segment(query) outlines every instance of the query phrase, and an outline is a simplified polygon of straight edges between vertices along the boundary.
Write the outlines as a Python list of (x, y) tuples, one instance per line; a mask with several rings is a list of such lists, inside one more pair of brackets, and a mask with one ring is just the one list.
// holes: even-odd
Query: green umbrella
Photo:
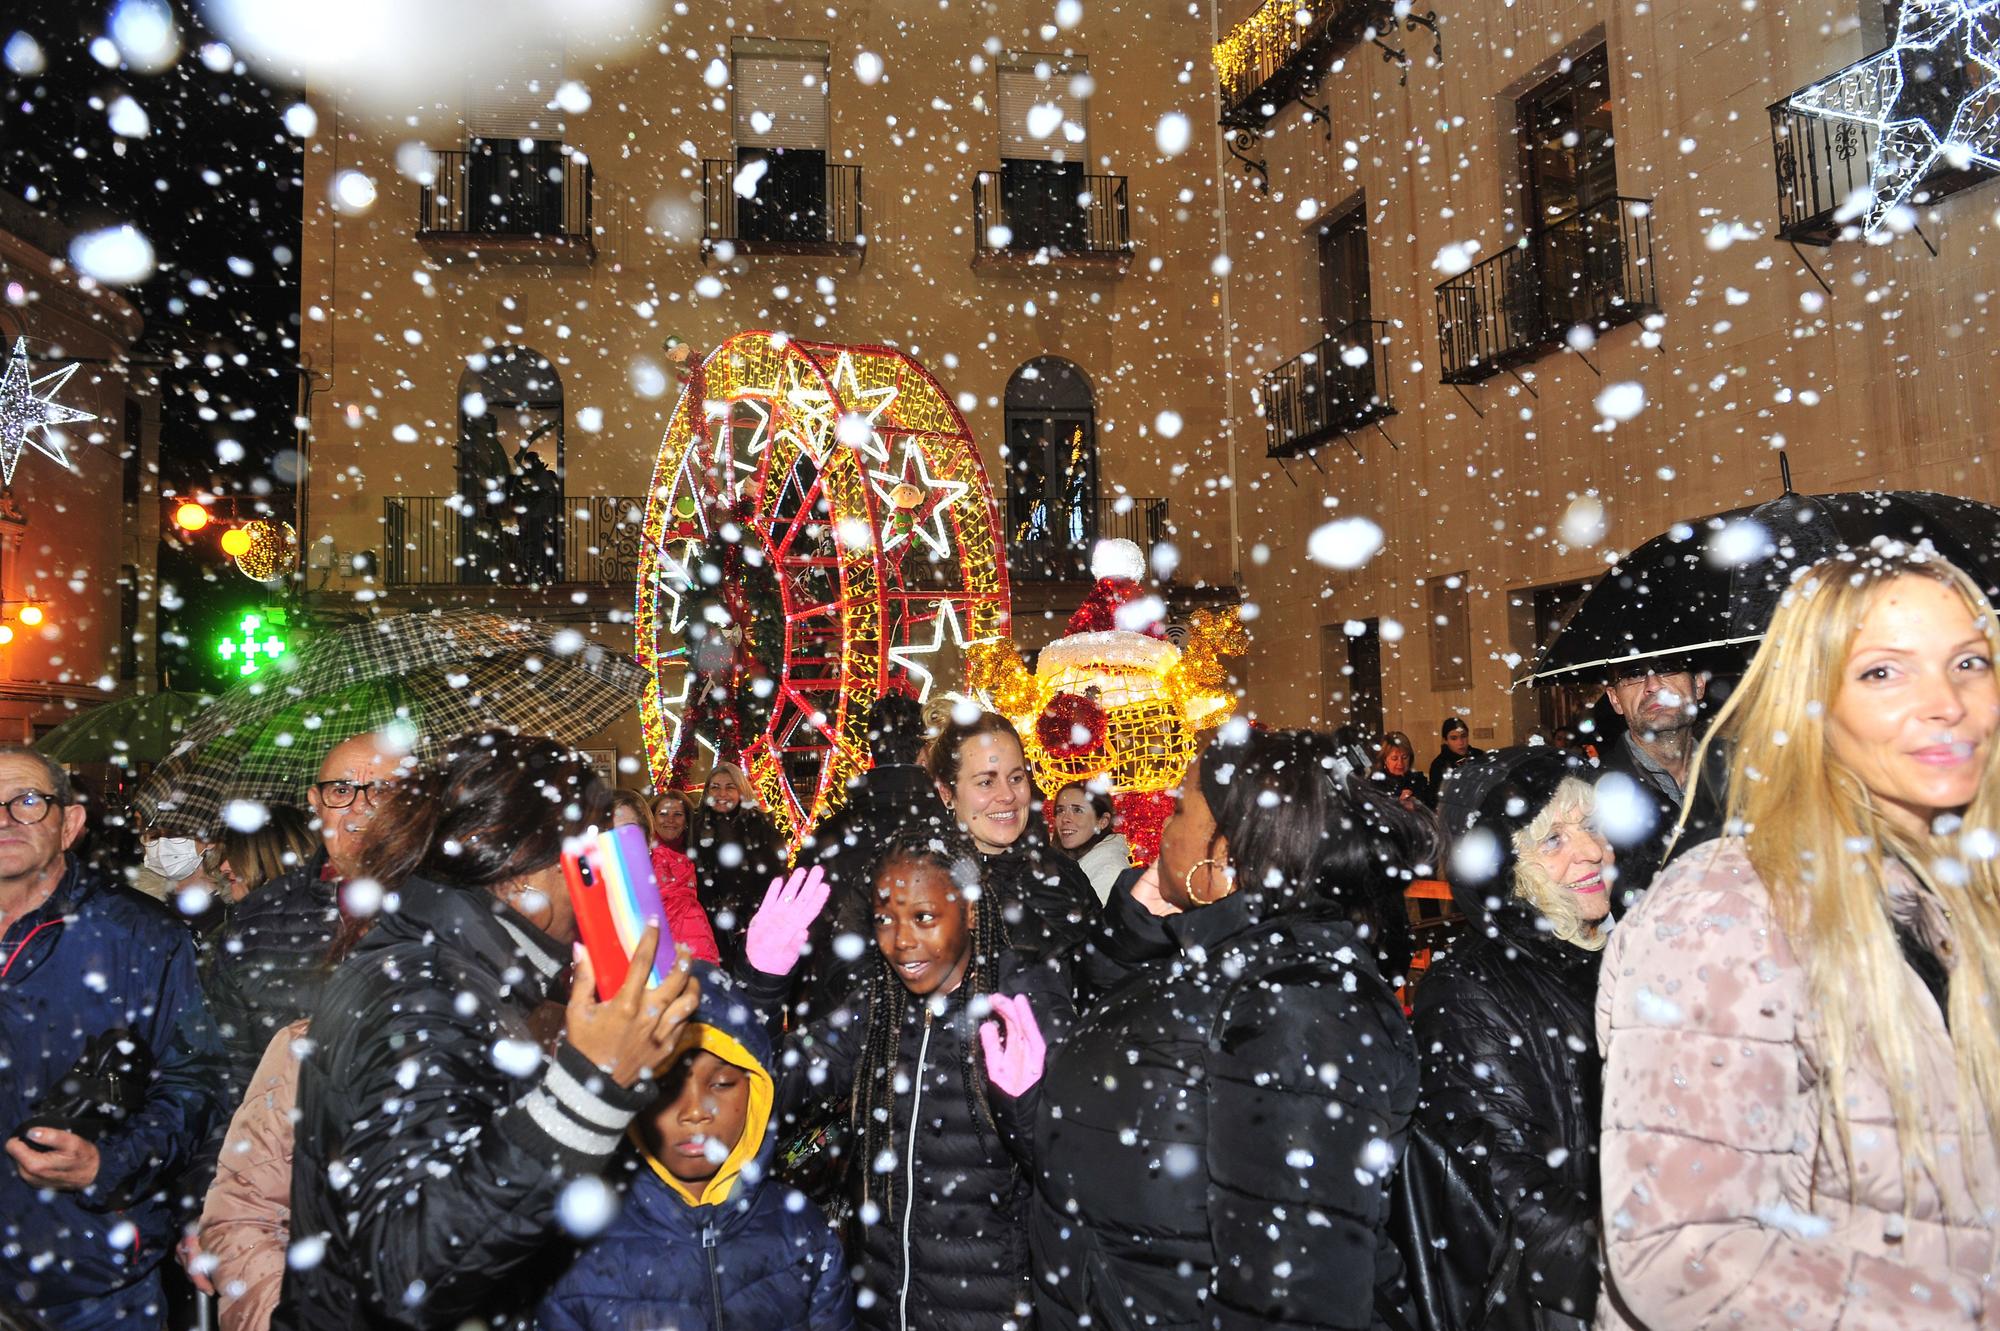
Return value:
[(48, 757), (61, 764), (114, 763), (125, 767), (138, 762), (161, 762), (180, 738), (184, 729), (201, 710), (214, 702), (212, 696), (190, 692), (164, 691), (134, 695), (96, 706), (60, 724), (38, 741), (36, 747)]

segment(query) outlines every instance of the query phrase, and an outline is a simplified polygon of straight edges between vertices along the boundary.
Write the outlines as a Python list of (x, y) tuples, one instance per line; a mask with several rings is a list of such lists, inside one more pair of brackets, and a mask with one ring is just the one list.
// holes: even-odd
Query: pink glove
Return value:
[(767, 975), (782, 976), (792, 972), (807, 942), (811, 927), (832, 892), (819, 865), (793, 870), (788, 879), (783, 873), (772, 879), (762, 904), (748, 925), (745, 942), (745, 957), (754, 968)]
[(1031, 1005), (1025, 996), (992, 995), (989, 1001), (992, 1010), (1000, 1020), (982, 1022), (979, 1028), (988, 1081), (1011, 1097), (1018, 1097), (1038, 1083), (1044, 1073), (1046, 1046)]

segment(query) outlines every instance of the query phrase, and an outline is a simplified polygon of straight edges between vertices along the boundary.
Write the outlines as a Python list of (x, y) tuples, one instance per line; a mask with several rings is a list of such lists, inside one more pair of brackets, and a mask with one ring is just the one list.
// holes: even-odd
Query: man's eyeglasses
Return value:
[(317, 792), (322, 806), (331, 809), (345, 809), (353, 806), (357, 798), (364, 798), (367, 805), (372, 807), (394, 784), (386, 781), (358, 782), (342, 780), (316, 782), (311, 788)]
[(60, 803), (53, 795), (38, 791), (28, 790), (0, 803), (0, 807), (4, 807), (9, 818), (17, 825), (34, 825), (43, 822)]

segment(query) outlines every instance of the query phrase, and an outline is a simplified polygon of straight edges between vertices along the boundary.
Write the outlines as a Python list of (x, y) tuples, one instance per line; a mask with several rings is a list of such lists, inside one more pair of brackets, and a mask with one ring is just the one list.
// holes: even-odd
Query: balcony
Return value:
[(704, 225), (702, 247), (704, 257), (725, 244), (741, 255), (785, 255), (866, 258), (861, 166), (826, 164), (823, 153), (805, 150), (765, 153), (750, 149), (736, 160), (710, 159), (703, 161)]
[(1347, 46), (1395, 26), (1395, 6), (1382, 0), (1267, 0), (1254, 14), (1231, 30), (1213, 51), (1223, 107), (1221, 121), (1225, 126), (1260, 131), (1281, 108), (1311, 88)]
[(499, 506), (476, 509), (458, 496), (393, 496), (384, 499), (382, 579), (390, 587), (603, 585), (630, 584), (637, 575), (646, 500), (642, 497), (591, 495), (562, 497), (553, 512), (515, 512)]
[(1151, 551), (1165, 536), (1167, 501), (1161, 498), (1096, 497), (1074, 505), (1011, 493), (1007, 500), (1008, 526), (1007, 562), (1010, 579), (1016, 582), (1090, 581), (1088, 567), (1091, 550), (1099, 539), (1132, 539), (1144, 551)]
[(973, 182), (974, 267), (991, 266), (1055, 267), (1123, 274), (1132, 260), (1127, 177), (1085, 174), (1082, 164), (1008, 160), (996, 171), (978, 171)]
[[(1844, 234), (1859, 235), (1859, 222), (1873, 193), (1872, 176), (1878, 133), (1873, 125), (1792, 110), (1792, 100), (1812, 88), (1828, 88), (1844, 99), (1851, 93), (1843, 84), (1853, 80), (1852, 99), (1864, 105), (1879, 97), (1873, 71), (1878, 52), (1769, 106), (1778, 200), (1779, 238), (1798, 243), (1826, 246)], [(1912, 198), (1916, 203), (1930, 203), (1994, 178), (1994, 171), (1974, 163), (1958, 169), (1944, 163), (1918, 180)]]
[(591, 164), (568, 153), (561, 142), (537, 140), (524, 152), (519, 143), (475, 140), (465, 149), (433, 152), (430, 182), (420, 189), (418, 240), (439, 248), (466, 249), (538, 262), (589, 262), (594, 255)]
[(1577, 211), (1529, 234), (1516, 244), (1436, 288), (1442, 383), (1474, 384), (1562, 345), (1571, 329), (1583, 325), (1598, 334), (1658, 312), (1650, 222), (1651, 200), (1616, 197)]
[(1396, 414), (1389, 397), (1384, 363), (1388, 324), (1381, 320), (1358, 320), (1334, 332), (1308, 351), (1288, 361), (1262, 379), (1260, 391), (1267, 432), (1267, 456), (1286, 459), (1310, 452), (1324, 443)]

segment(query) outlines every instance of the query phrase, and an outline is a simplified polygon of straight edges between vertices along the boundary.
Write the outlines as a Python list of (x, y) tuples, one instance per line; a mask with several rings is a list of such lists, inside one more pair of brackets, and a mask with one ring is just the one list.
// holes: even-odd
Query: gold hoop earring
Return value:
[[(1205, 858), (1192, 865), (1184, 877), (1183, 887), (1185, 895), (1198, 906), (1212, 905), (1223, 897), (1231, 894), (1227, 892), (1215, 897), (1203, 898), (1195, 892), (1192, 886), (1192, 879), (1197, 871), (1206, 866), (1218, 866), (1218, 861), (1212, 858)], [(1226, 881), (1233, 893), (1233, 873), (1225, 866), (1220, 866)]]

